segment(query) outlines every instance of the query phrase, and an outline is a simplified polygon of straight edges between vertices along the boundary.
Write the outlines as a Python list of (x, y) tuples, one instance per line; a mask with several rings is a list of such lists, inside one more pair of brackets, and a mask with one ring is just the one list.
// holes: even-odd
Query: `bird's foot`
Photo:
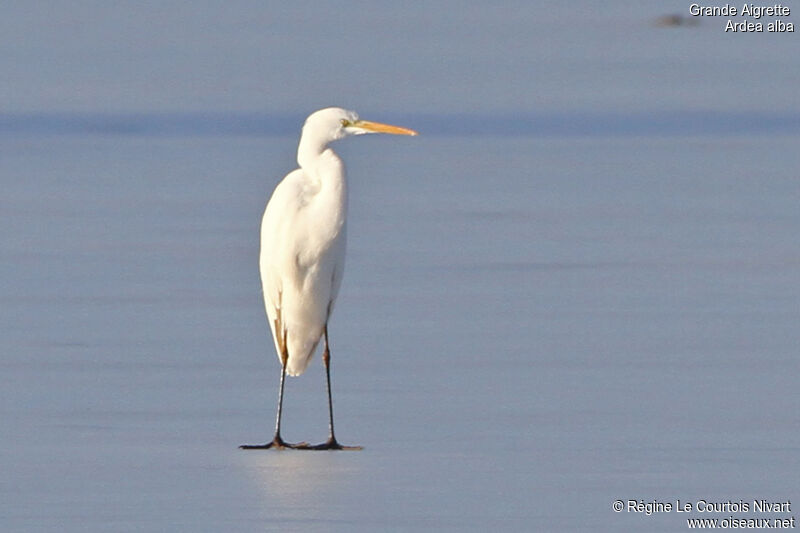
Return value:
[(331, 437), (324, 443), (316, 445), (309, 446), (302, 449), (315, 450), (333, 450), (354, 451), (363, 450), (363, 446), (346, 446), (339, 444), (335, 438)]
[(242, 445), (238, 447), (241, 449), (251, 450), (256, 449), (275, 449), (279, 450), (286, 449), (311, 449), (308, 443), (304, 442), (298, 443), (286, 443), (280, 436), (276, 436), (273, 441), (265, 444), (257, 445)]

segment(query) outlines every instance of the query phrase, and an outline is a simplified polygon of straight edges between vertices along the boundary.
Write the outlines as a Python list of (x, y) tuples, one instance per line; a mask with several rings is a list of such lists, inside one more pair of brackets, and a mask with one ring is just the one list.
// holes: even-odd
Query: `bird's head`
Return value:
[(307, 119), (303, 128), (303, 134), (323, 139), (330, 142), (352, 135), (358, 135), (372, 133), (381, 133), (405, 135), (417, 135), (416, 131), (409, 129), (360, 119), (357, 113), (337, 107), (331, 107), (314, 112)]

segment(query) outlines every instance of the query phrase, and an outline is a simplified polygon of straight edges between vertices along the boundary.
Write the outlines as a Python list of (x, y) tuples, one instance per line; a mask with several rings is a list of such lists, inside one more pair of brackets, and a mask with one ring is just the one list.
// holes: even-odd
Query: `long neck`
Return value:
[(312, 171), (317, 164), (322, 154), (328, 147), (330, 140), (327, 136), (319, 133), (315, 133), (313, 129), (305, 128), (304, 126), (298, 147), (297, 160), (300, 167), (306, 170)]
[(346, 174), (343, 162), (338, 156), (328, 145), (330, 141), (327, 137), (309, 135), (309, 131), (304, 129), (298, 148), (298, 163), (312, 181), (318, 182), (319, 187), (314, 194), (314, 201), (315, 207), (325, 212), (324, 218), (330, 221), (332, 229), (337, 232), (344, 223), (347, 207), (347, 191)]

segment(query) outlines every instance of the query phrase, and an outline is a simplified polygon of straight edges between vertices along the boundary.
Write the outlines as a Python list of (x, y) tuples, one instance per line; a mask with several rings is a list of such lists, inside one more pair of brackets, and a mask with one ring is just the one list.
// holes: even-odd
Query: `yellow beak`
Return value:
[(379, 133), (416, 136), (419, 133), (413, 130), (397, 126), (363, 120), (358, 120), (352, 125), (366, 130)]

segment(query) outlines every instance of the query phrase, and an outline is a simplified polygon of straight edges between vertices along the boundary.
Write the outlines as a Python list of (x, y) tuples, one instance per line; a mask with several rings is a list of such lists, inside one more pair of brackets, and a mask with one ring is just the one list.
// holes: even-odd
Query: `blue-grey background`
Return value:
[[(681, 531), (685, 515), (614, 513), (613, 500), (800, 501), (800, 395), (798, 388), (800, 320), (800, 50), (796, 34), (724, 33), (725, 18), (705, 18), (675, 27), (658, 23), (665, 14), (688, 15), (689, 2), (211, 2), (6, 2), (0, 10), (0, 525), (2, 531), (369, 531), (382, 530)], [(293, 168), (298, 129), (307, 113), (330, 104), (354, 108), (364, 117), (420, 129), (419, 138), (362, 137), (336, 145), (349, 167), (351, 202), (348, 268), (331, 329), (338, 436), (344, 443), (364, 445), (359, 453), (241, 452), (236, 445), (271, 437), (279, 371), (263, 312), (257, 268), (259, 220), (267, 198), (280, 177)], [(287, 381), (284, 433), (289, 440), (325, 440), (324, 374), (318, 359), (303, 377)]]

